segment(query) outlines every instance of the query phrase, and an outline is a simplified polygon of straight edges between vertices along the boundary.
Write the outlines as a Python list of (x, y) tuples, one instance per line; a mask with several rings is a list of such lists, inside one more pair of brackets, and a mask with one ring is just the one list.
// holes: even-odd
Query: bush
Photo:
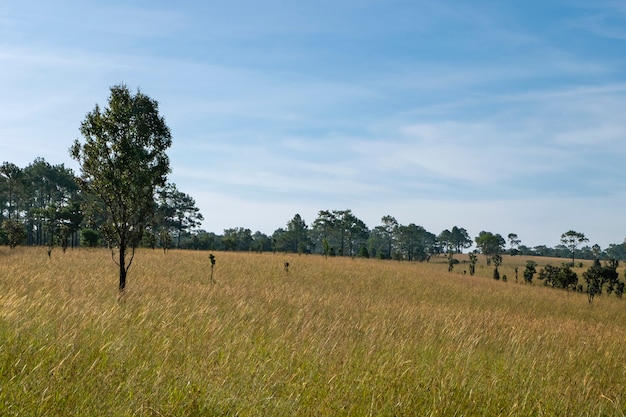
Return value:
[(6, 235), (6, 240), (9, 246), (13, 249), (18, 245), (23, 243), (26, 238), (26, 234), (25, 229), (23, 224), (15, 220), (8, 219), (3, 221), (2, 227)]
[(576, 273), (571, 270), (569, 265), (563, 263), (563, 267), (555, 267), (547, 264), (539, 273), (538, 278), (544, 281), (544, 285), (550, 285), (553, 287), (566, 289), (570, 288), (575, 289), (578, 282), (578, 277)]
[(536, 272), (536, 262), (532, 261), (533, 260), (528, 260), (526, 266), (526, 267), (523, 273), (525, 283), (529, 283), (528, 284), (532, 283), (532, 281), (533, 277)]
[(80, 235), (80, 242), (82, 246), (92, 247), (96, 247), (100, 246), (102, 237), (100, 233), (96, 230), (86, 228), (81, 230)]
[(620, 285), (619, 276), (617, 271), (618, 263), (616, 260), (610, 260), (603, 266), (601, 265), (599, 260), (596, 259), (591, 267), (587, 271), (583, 273), (583, 276), (587, 285), (587, 289), (588, 299), (591, 304), (595, 295), (601, 295), (605, 283), (607, 294), (615, 292), (618, 297), (621, 297), (623, 290), (623, 286)]

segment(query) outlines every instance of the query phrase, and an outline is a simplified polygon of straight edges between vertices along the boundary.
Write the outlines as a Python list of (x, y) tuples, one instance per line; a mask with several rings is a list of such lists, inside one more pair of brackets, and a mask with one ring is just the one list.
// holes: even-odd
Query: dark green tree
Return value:
[(454, 253), (453, 251), (449, 251), (447, 256), (448, 264), (448, 272), (452, 272), (455, 265), (459, 263), (459, 260), (454, 258)]
[(99, 247), (101, 240), (101, 234), (96, 230), (88, 228), (81, 229), (81, 245), (89, 247)]
[(326, 259), (331, 252), (331, 249), (327, 238), (323, 238), (322, 240), (323, 254)]
[(481, 231), (478, 237), (475, 238), (476, 245), (483, 255), (484, 254), (487, 260), (487, 263), (489, 266), (496, 256), (500, 256), (504, 249), (506, 243), (503, 237), (499, 234), (494, 234), (490, 232)]
[(350, 209), (333, 211), (337, 221), (341, 238), (340, 243), (340, 256), (356, 256), (358, 248), (366, 243), (369, 236), (369, 231), (365, 223), (354, 215)]
[(7, 239), (7, 241), (11, 249), (12, 249), (24, 242), (26, 235), (24, 227), (22, 223), (16, 220), (12, 219), (7, 219), (3, 221), (2, 226)]
[(538, 279), (544, 281), (544, 285), (549, 285), (556, 288), (569, 289), (575, 289), (578, 282), (578, 275), (570, 269), (569, 265), (564, 264), (563, 266), (559, 267), (547, 265), (539, 271)]
[(591, 267), (582, 274), (587, 286), (588, 301), (591, 303), (596, 295), (601, 295), (606, 284), (607, 294), (611, 294), (617, 287), (618, 291), (621, 287), (617, 270), (619, 264), (617, 260), (610, 260), (603, 266), (597, 258)]
[(473, 242), (465, 228), (461, 228), (454, 226), (451, 231), (451, 237), (452, 241), (451, 242), (454, 248), (456, 253), (462, 253), (464, 249), (470, 248)]
[(469, 268), (470, 274), (472, 277), (475, 273), (475, 267), (478, 260), (478, 258), (475, 252), (473, 252), (469, 254)]
[(441, 232), (437, 238), (438, 241), (441, 245), (443, 249), (447, 253), (449, 253), (454, 247), (453, 236), (451, 231), (447, 229), (446, 229)]
[(328, 256), (335, 247), (339, 245), (340, 236), (337, 218), (333, 211), (327, 210), (321, 210), (313, 223), (310, 235), (313, 239), (315, 246), (323, 248), (323, 255)]
[(252, 244), (252, 249), (257, 252), (261, 253), (265, 251), (272, 251), (272, 241), (270, 237), (266, 235), (259, 231), (256, 231), (252, 236), (253, 241)]
[(298, 253), (305, 253), (310, 251), (312, 243), (309, 237), (309, 232), (308, 227), (304, 219), (297, 213), (287, 224), (287, 230), (281, 229), (283, 231), (276, 236), (278, 249), (285, 252)]
[[(69, 213), (68, 206), (73, 206), (73, 211), (81, 212), (78, 201), (78, 187), (75, 176), (72, 170), (64, 167), (64, 165), (51, 165), (42, 158), (37, 158), (22, 171), (22, 207), (25, 215), (23, 219), (27, 232), (27, 240), (29, 245), (43, 245), (47, 243), (51, 247), (59, 236), (52, 236), (47, 233), (51, 230), (45, 220), (56, 217), (59, 222), (59, 230), (66, 234), (67, 239), (71, 241), (72, 246), (78, 242), (78, 227), (72, 227), (64, 216)], [(68, 244), (69, 242), (62, 239), (55, 243)], [(50, 211), (55, 209), (60, 213), (54, 213)], [(55, 214), (52, 218), (49, 214)]]
[(119, 291), (125, 290), (127, 273), (132, 262), (143, 232), (153, 218), (156, 207), (155, 194), (158, 188), (165, 186), (170, 167), (166, 151), (172, 144), (170, 131), (163, 118), (159, 115), (157, 102), (139, 91), (133, 95), (125, 85), (118, 85), (111, 88), (107, 107), (102, 110), (98, 105), (85, 117), (80, 129), (85, 143), (76, 140), (70, 150), (71, 157), (79, 162), (81, 170), (81, 186), (84, 192), (94, 195), (103, 203), (105, 210), (105, 222), (100, 228), (111, 249), (118, 247)]
[(4, 162), (0, 167), (0, 179), (6, 191), (4, 201), (5, 206), (1, 207), (1, 213), (3, 217), (12, 220), (19, 220), (20, 207), (22, 191), (24, 186), (23, 176), (23, 170), (13, 163), (8, 162)]
[(528, 260), (526, 264), (525, 270), (523, 272), (524, 279), (525, 283), (530, 284), (531, 284), (534, 276), (536, 272), (536, 266), (537, 266), (536, 262), (532, 260)]
[(250, 229), (241, 227), (225, 229), (222, 239), (222, 243), (225, 250), (238, 251), (248, 251), (255, 248), (252, 247), (253, 241), (252, 233)]
[(569, 230), (561, 235), (561, 239), (560, 240), (562, 244), (568, 248), (571, 254), (572, 258), (572, 262), (571, 266), (574, 266), (575, 262), (575, 253), (576, 249), (581, 243), (588, 242), (588, 238), (582, 233), (577, 232), (572, 230)]
[(515, 255), (519, 253), (519, 249), (518, 249), (521, 243), (521, 240), (519, 239), (517, 234), (513, 233), (509, 233), (507, 237), (509, 241), (509, 244), (510, 248), (509, 252), (511, 255)]
[(619, 244), (609, 244), (609, 246), (605, 251), (608, 258), (620, 260), (626, 260), (626, 240)]
[(430, 249), (434, 243), (436, 239), (434, 235), (426, 231), (424, 227), (412, 223), (408, 225), (400, 225), (397, 229), (398, 237), (397, 239), (399, 252), (403, 258), (412, 261), (412, 260), (423, 261), (427, 259), (430, 253)]
[(499, 253), (492, 255), (492, 261), (494, 265), (494, 269), (493, 278), (499, 281), (500, 277), (498, 267), (502, 264), (503, 260), (503, 259), (500, 253)]
[(396, 231), (399, 225), (395, 217), (388, 215), (381, 217), (382, 225), (374, 227), (376, 232), (382, 239), (385, 243), (385, 252), (378, 257), (382, 258), (391, 259), (394, 248), (396, 236), (397, 235)]
[(158, 191), (158, 210), (157, 223), (161, 223), (161, 227), (174, 231), (176, 238), (176, 248), (180, 248), (181, 237), (184, 233), (188, 233), (199, 226), (204, 219), (196, 205), (195, 200), (189, 195), (179, 191), (174, 183), (168, 183), (166, 186)]

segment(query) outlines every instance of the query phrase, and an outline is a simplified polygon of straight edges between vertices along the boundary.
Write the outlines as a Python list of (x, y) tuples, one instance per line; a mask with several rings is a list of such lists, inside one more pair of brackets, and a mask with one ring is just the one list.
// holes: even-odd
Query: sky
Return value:
[(157, 100), (172, 134), (170, 182), (194, 198), (205, 219), (201, 228), (220, 234), (227, 228), (240, 227), (271, 234), (299, 213), (310, 226), (320, 210), (350, 210), (371, 229), (389, 214), (401, 224), (415, 223), (436, 234), (453, 226), (464, 227), (472, 238), (483, 230), (506, 236), (515, 232), (525, 246), (558, 245), (561, 234), (571, 229), (586, 234), (590, 245), (622, 243), (626, 235), (626, 2), (613, 0), (489, 1), (318, 0), (314, 2), (277, 0), (182, 1), (57, 1), (6, 0), (0, 3), (0, 159), (24, 167), (40, 156), (52, 164), (63, 164), (81, 173), (67, 151), (75, 139), (80, 139), (79, 124), (96, 105), (106, 106), (111, 86), (122, 83)]

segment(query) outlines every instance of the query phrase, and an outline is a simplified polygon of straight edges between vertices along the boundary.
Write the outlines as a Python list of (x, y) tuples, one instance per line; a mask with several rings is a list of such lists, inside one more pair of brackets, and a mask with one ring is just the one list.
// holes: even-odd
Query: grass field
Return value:
[[(12, 251), (2, 246), (0, 250), (0, 416), (206, 416), (217, 415), (268, 416), (624, 416), (626, 409), (626, 300), (602, 295), (589, 305), (585, 295), (533, 285), (515, 284), (513, 267), (518, 264), (520, 283), (526, 257), (508, 258), (500, 269), (509, 282), (494, 281), (482, 258), (476, 276), (463, 275), (464, 263), (448, 274), (445, 259), (419, 263), (274, 254), (216, 253), (215, 284), (210, 285), (208, 252), (140, 250), (130, 270), (125, 297), (118, 297), (116, 267), (106, 250), (82, 250), (54, 251), (50, 260), (44, 248), (18, 248)], [(283, 268), (284, 261), (291, 263), (287, 273)]]

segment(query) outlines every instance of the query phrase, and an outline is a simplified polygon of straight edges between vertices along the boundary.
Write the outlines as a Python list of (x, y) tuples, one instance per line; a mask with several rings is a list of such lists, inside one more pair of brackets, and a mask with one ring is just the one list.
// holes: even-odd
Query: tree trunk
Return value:
[(125, 258), (126, 246), (125, 242), (120, 244), (119, 253), (119, 266), (120, 270), (119, 279), (119, 291), (122, 292), (125, 290), (126, 280), (126, 271), (127, 273), (125, 262)]

